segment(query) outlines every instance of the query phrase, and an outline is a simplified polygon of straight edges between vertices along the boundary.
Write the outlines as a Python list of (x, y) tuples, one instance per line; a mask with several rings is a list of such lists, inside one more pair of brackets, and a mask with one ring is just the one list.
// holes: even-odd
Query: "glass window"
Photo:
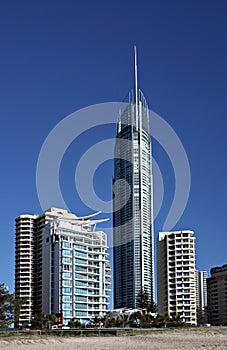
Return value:
[(62, 282), (63, 286), (72, 286), (72, 280), (63, 280)]
[(87, 290), (86, 289), (76, 288), (75, 292), (77, 293), (75, 294), (87, 294)]
[(82, 271), (87, 272), (87, 268), (79, 266), (75, 266), (75, 271)]
[(72, 278), (72, 273), (70, 272), (64, 272), (62, 275), (63, 280), (65, 278)]
[(64, 311), (64, 316), (67, 317), (68, 316), (72, 316), (72, 311), (66, 310), (68, 311)]
[(75, 300), (78, 301), (85, 301), (86, 302), (87, 301), (87, 297), (77, 296), (75, 296)]
[(87, 261), (85, 260), (81, 260), (83, 259), (76, 258), (75, 261), (76, 264), (87, 264)]
[(75, 276), (77, 279), (87, 279), (87, 276), (82, 274), (76, 273)]
[(76, 313), (76, 316), (87, 316), (87, 312), (85, 311), (76, 311), (75, 315)]
[(73, 246), (77, 249), (86, 250), (86, 246), (81, 245), (77, 244), (76, 244)]
[(63, 293), (70, 294), (72, 293), (72, 288), (67, 287), (63, 287), (62, 289)]
[(71, 256), (72, 251), (71, 250), (63, 249), (62, 251), (62, 255), (65, 256)]
[(87, 258), (87, 253), (81, 252), (79, 251), (75, 251), (75, 256), (79, 256)]
[(84, 304), (76, 303), (75, 306), (76, 309), (86, 309), (87, 308), (87, 304)]
[(63, 257), (62, 260), (63, 263), (72, 263), (72, 258), (67, 257)]
[(77, 281), (76, 279), (75, 284), (75, 286), (87, 286), (87, 282)]
[(62, 300), (64, 302), (68, 302), (72, 301), (72, 296), (68, 295), (63, 295)]
[(71, 243), (67, 242), (62, 242), (62, 247), (67, 248), (71, 248)]

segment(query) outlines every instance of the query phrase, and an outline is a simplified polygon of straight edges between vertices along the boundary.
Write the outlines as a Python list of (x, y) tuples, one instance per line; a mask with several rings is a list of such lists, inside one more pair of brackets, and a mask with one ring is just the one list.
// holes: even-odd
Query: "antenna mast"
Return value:
[(136, 128), (138, 131), (138, 76), (137, 59), (137, 49), (135, 45), (134, 48), (134, 75), (135, 83), (134, 81), (135, 85), (135, 104), (136, 120)]

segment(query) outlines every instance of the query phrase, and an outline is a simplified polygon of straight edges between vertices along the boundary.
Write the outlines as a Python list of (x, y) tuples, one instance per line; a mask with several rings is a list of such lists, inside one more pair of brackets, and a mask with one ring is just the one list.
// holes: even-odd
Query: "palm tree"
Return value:
[(52, 314), (47, 314), (41, 313), (43, 314), (35, 314), (31, 321), (31, 328), (34, 329), (41, 328), (45, 328), (50, 329), (52, 325), (56, 322), (58, 318), (56, 315)]
[(90, 324), (97, 328), (101, 326), (101, 322), (102, 324), (101, 318), (100, 318), (97, 316), (93, 317), (90, 321)]
[(136, 304), (137, 308), (145, 309), (145, 308), (147, 309), (149, 305), (149, 295), (146, 289), (144, 288), (142, 288), (139, 292), (136, 297)]
[(169, 320), (170, 319), (168, 315), (167, 314), (165, 315), (157, 315), (156, 322), (156, 326), (159, 327), (161, 326), (162, 328), (163, 326), (166, 327), (166, 324)]
[(21, 307), (25, 301), (24, 299), (20, 298), (15, 298), (15, 295), (10, 293), (8, 289), (5, 285), (5, 284), (0, 283), (0, 328), (8, 328), (14, 321), (17, 325), (18, 324), (20, 311)]
[(69, 321), (68, 326), (71, 328), (81, 328), (82, 325), (79, 319), (73, 318), (73, 319)]
[(136, 300), (136, 304), (137, 308), (145, 309), (149, 312), (155, 313), (157, 310), (157, 306), (154, 301), (149, 299), (149, 295), (147, 290), (146, 288), (142, 288), (142, 289), (137, 295)]
[(34, 314), (33, 318), (32, 316), (31, 324), (31, 328), (34, 329), (38, 329), (43, 328), (44, 318), (44, 314)]
[(50, 329), (51, 327), (57, 320), (58, 319), (56, 315), (52, 314), (45, 314), (44, 317), (45, 328), (46, 328)]
[(106, 328), (110, 327), (114, 327), (116, 323), (114, 318), (111, 318), (110, 315), (105, 315), (102, 317), (100, 317), (100, 320), (104, 327)]
[(204, 324), (205, 322), (205, 311), (203, 309), (199, 308), (198, 307), (196, 311), (197, 317), (197, 323), (200, 324)]

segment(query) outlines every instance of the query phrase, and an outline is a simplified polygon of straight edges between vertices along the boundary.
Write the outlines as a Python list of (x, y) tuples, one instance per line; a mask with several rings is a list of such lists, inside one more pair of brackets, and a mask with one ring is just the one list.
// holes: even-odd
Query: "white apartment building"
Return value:
[(30, 322), (33, 309), (33, 301), (34, 279), (34, 235), (35, 228), (34, 230), (36, 215), (22, 215), (16, 219), (16, 236), (15, 243), (16, 247), (15, 258), (15, 296), (19, 298), (23, 298), (25, 301), (21, 308), (19, 323), (19, 325)]
[(207, 306), (207, 280), (208, 276), (207, 271), (202, 271), (196, 270), (196, 304), (198, 309), (205, 310), (205, 309)]
[[(15, 253), (15, 294), (16, 298), (23, 298), (25, 302), (22, 306), (18, 322), (19, 326), (30, 324), (32, 316), (43, 312), (47, 310), (45, 298), (42, 297), (46, 293), (47, 285), (43, 282), (43, 278), (47, 275), (43, 275), (44, 271), (49, 270), (52, 262), (46, 258), (47, 248), (44, 249), (43, 236), (44, 228), (53, 221), (56, 223), (56, 219), (64, 219), (68, 226), (71, 219), (72, 220), (71, 227), (79, 227), (76, 223), (80, 222), (81, 235), (87, 235), (88, 241), (90, 234), (101, 236), (104, 235), (105, 243), (101, 249), (104, 256), (107, 257), (106, 235), (102, 232), (95, 232), (94, 227), (101, 220), (91, 220), (97, 213), (87, 217), (79, 218), (74, 214), (70, 213), (66, 210), (58, 208), (50, 208), (40, 215), (23, 214), (16, 218), (16, 230)], [(104, 266), (102, 271), (106, 271), (106, 293), (110, 278), (109, 275), (110, 272), (108, 259), (103, 260)], [(55, 275), (55, 283), (61, 275)], [(90, 241), (91, 246), (95, 241), (94, 237)], [(95, 293), (98, 290), (94, 288), (89, 289)], [(64, 237), (72, 235), (73, 228), (71, 234), (64, 235)], [(97, 277), (96, 272), (92, 276)], [(47, 229), (45, 229), (45, 236), (47, 233)], [(89, 254), (89, 258), (93, 254)], [(93, 248), (98, 250), (98, 247)], [(99, 272), (102, 270), (98, 268)], [(99, 304), (93, 304), (96, 306)], [(91, 228), (93, 229), (90, 233)], [(107, 299), (103, 297), (106, 301)]]
[(158, 313), (163, 315), (167, 314), (171, 317), (175, 317), (180, 316), (183, 321), (190, 324), (195, 325), (197, 324), (196, 313), (196, 290), (195, 267), (195, 239), (193, 231), (186, 230), (184, 231), (162, 232), (159, 233), (157, 241), (157, 277)]
[(108, 259), (107, 246), (107, 237), (105, 233), (101, 231), (92, 231), (90, 227), (101, 221), (95, 220), (89, 220), (89, 216), (87, 220), (76, 218), (72, 219), (58, 218), (45, 227), (43, 234), (43, 242), (42, 249), (43, 253), (42, 284), (42, 312), (48, 314), (62, 314), (65, 325), (73, 318), (79, 319), (82, 323), (86, 323), (92, 318), (96, 316), (100, 317), (105, 315), (109, 302), (110, 282), (110, 264)]

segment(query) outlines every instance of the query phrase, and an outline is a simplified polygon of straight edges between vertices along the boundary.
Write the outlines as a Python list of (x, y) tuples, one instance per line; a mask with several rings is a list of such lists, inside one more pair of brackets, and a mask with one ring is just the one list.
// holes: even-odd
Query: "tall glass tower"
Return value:
[(136, 47), (135, 50), (135, 89), (129, 93), (127, 100), (120, 112), (117, 124), (114, 164), (113, 195), (114, 257), (114, 308), (120, 308), (124, 307), (131, 308), (136, 308), (136, 298), (139, 292), (144, 288), (148, 292), (150, 300), (153, 300), (153, 285), (154, 273), (153, 260), (154, 256), (153, 251), (153, 188), (152, 169), (151, 142), (149, 132), (149, 112), (147, 103), (143, 94), (138, 88), (137, 61)]

